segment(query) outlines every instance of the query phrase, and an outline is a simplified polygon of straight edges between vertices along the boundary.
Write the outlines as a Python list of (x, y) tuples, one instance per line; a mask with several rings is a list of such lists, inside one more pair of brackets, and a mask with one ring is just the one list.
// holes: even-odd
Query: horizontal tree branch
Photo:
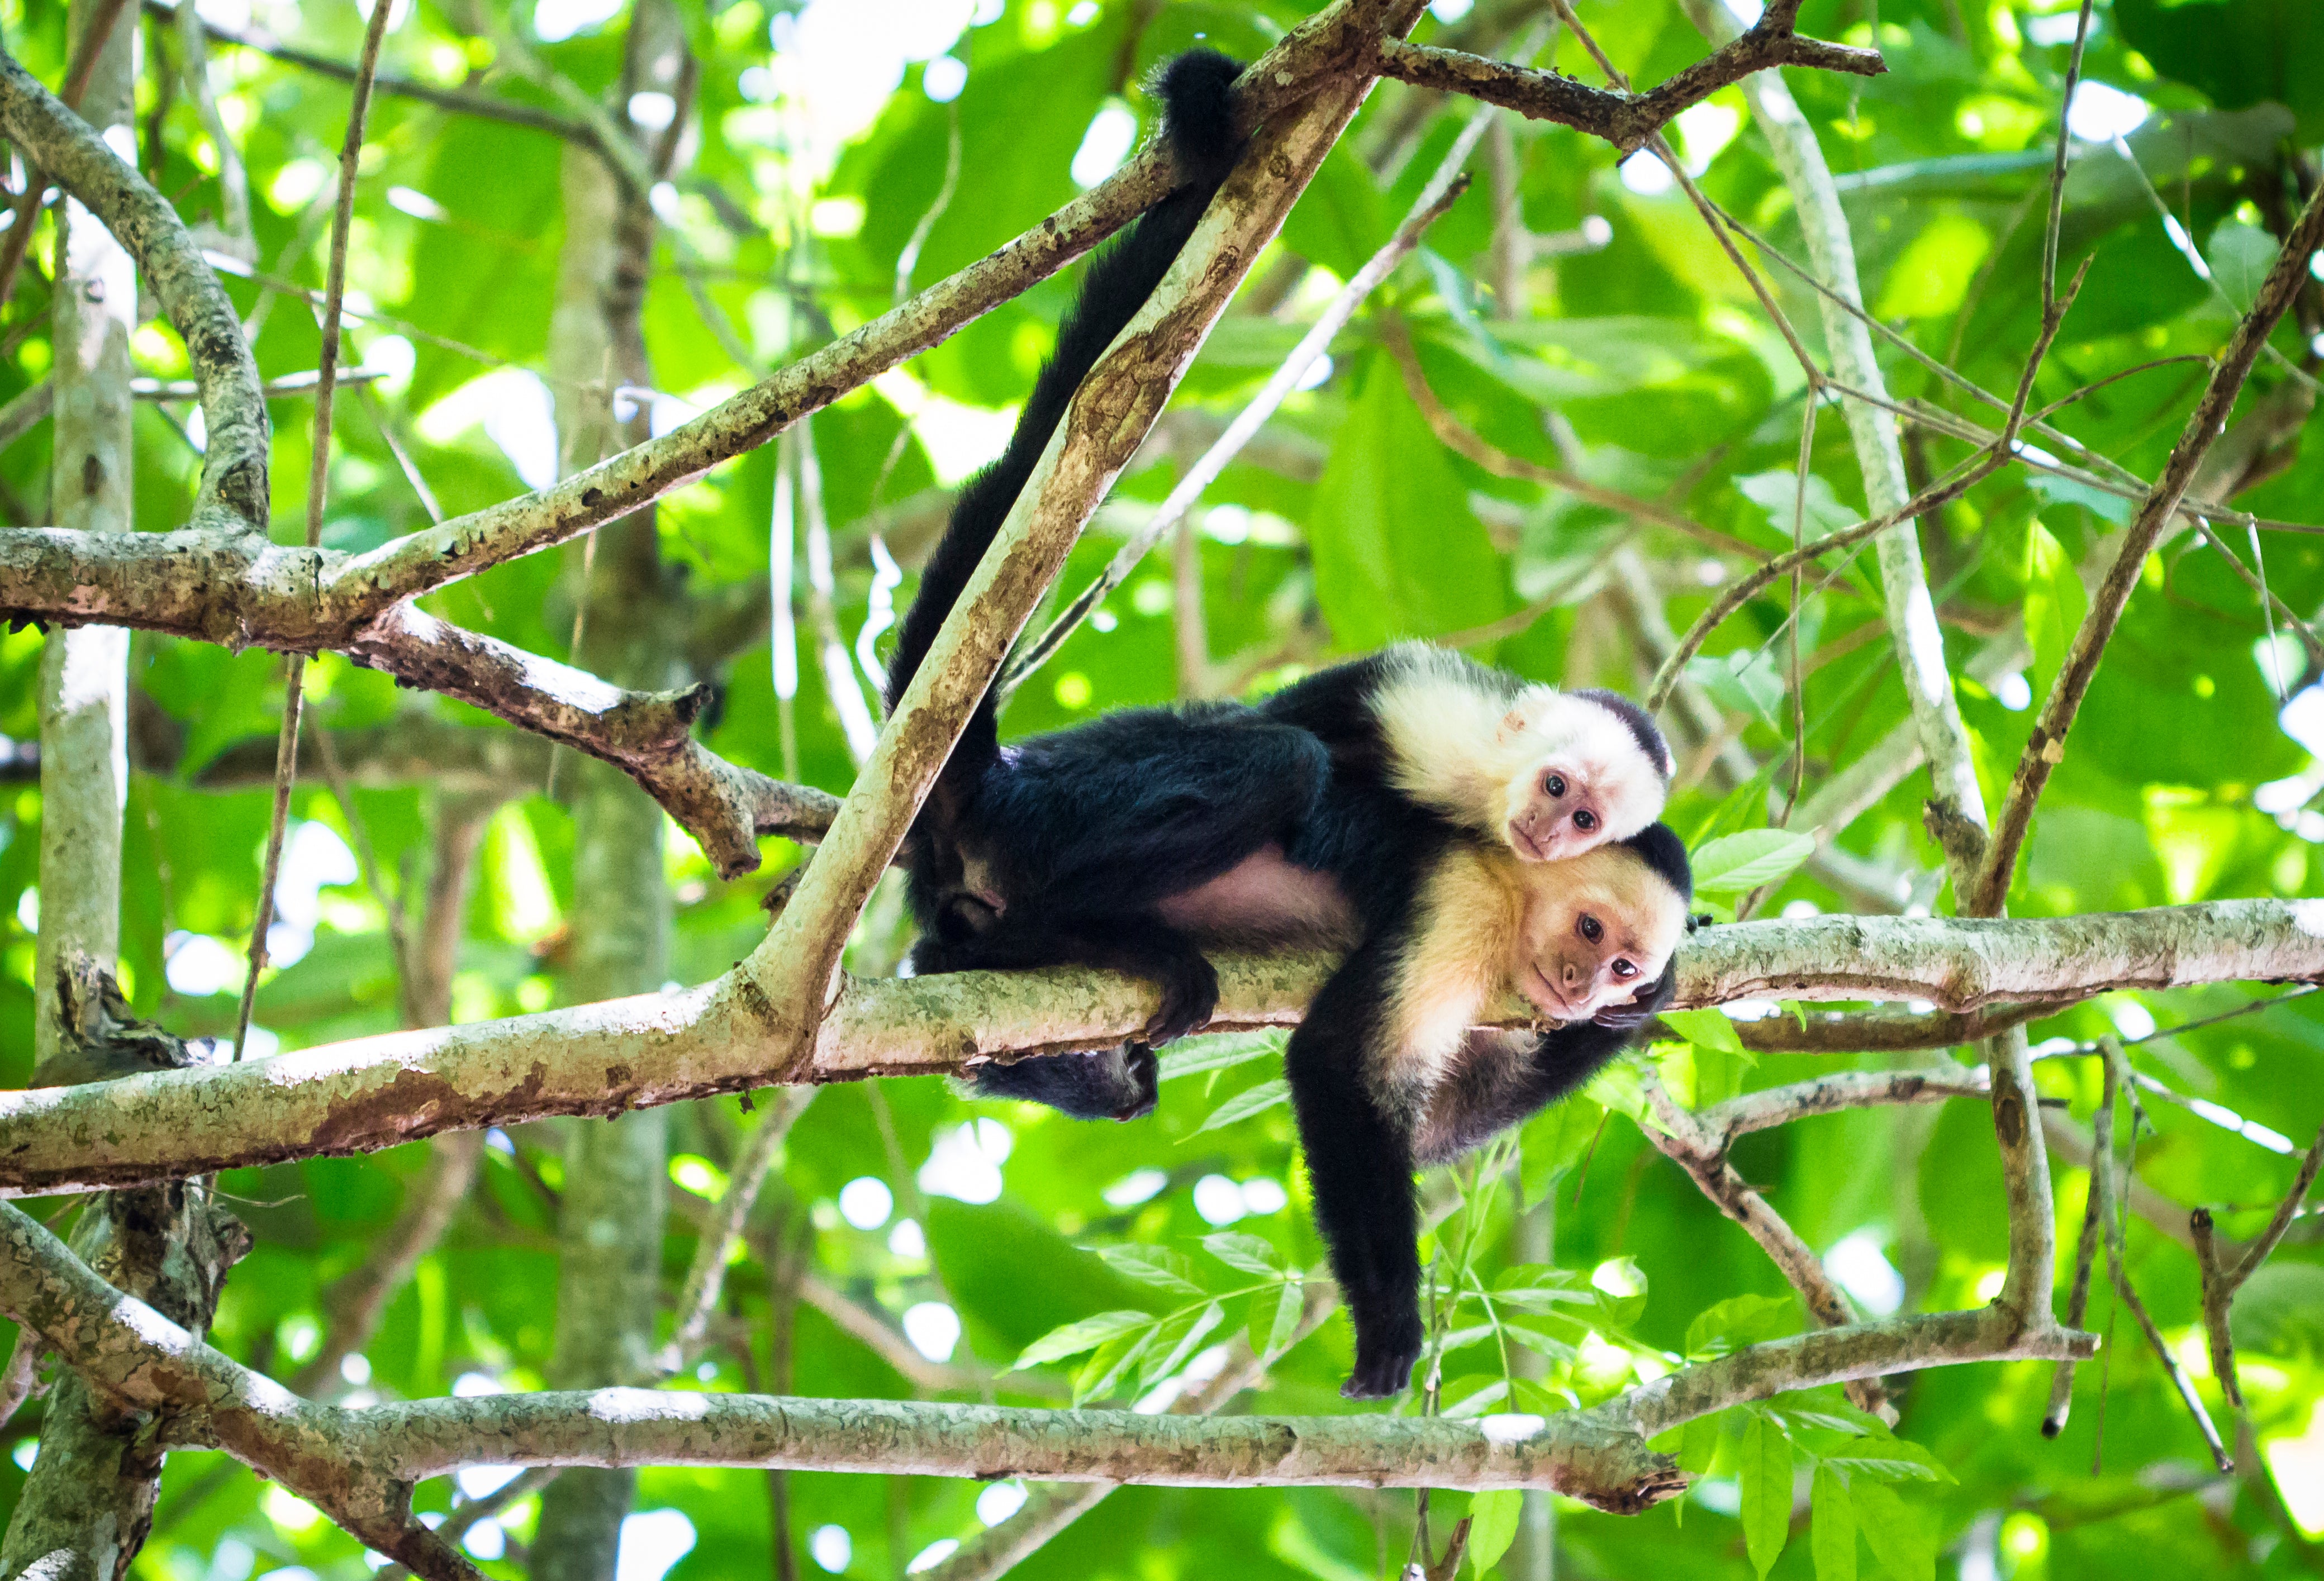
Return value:
[[(143, 1074), (89, 1086), (0, 1093), (0, 1194), (22, 1195), (140, 1183), (295, 1158), (364, 1152), (447, 1130), (509, 1124), (551, 1115), (597, 1114), (776, 1084), (956, 1071), (982, 1060), (1114, 1045), (1136, 1034), (1156, 1009), (1150, 987), (1111, 973), (1065, 969), (846, 981), (806, 1062), (793, 1065), (789, 1036), (742, 972), (692, 988), (429, 1031), (396, 1033), (220, 1067)], [(1743, 998), (1925, 998), (1956, 1010), (2017, 999), (2061, 1004), (2115, 988), (2159, 989), (2208, 981), (2324, 978), (2324, 902), (2232, 901), (2055, 919), (1821, 918), (1713, 926), (1694, 936), (1680, 958), (1680, 1004), (1702, 1007)], [(1217, 1032), (1295, 1025), (1333, 963), (1323, 956), (1221, 957)], [(1536, 1013), (1513, 997), (1495, 1010), (1497, 1025), (1530, 1025)]]
[(34, 1218), (0, 1204), (0, 1310), (37, 1333), (99, 1389), (136, 1408), (167, 1414), (163, 1441), (220, 1448), (323, 1508), (368, 1544), (427, 1576), (472, 1576), (409, 1516), (408, 1488), (417, 1481), (474, 1465), (695, 1465), (1184, 1485), (1546, 1487), (1615, 1512), (1634, 1512), (1682, 1490), (1687, 1478), (1646, 1439), (1734, 1402), (1877, 1373), (1998, 1357), (2084, 1356), (2096, 1347), (2089, 1335), (2017, 1333), (1992, 1309), (1831, 1330), (1748, 1348), (1633, 1389), (1598, 1407), (1551, 1416), (1504, 1415), (1470, 1421), (1368, 1414), (1318, 1418), (1208, 1417), (628, 1390), (445, 1398), (346, 1411), (306, 1402), (197, 1339), (149, 1307), (107, 1286)]
[(1886, 72), (1879, 52), (1801, 37), (1793, 32), (1797, 5), (1768, 5), (1757, 23), (1738, 38), (1651, 89), (1636, 94), (1591, 87), (1552, 69), (1536, 69), (1454, 51), (1381, 40), (1375, 66), (1380, 74), (1420, 87), (1473, 97), (1537, 120), (1550, 121), (1602, 138), (1626, 155), (1638, 149), (1683, 111), (1754, 72), (1790, 64), (1869, 77)]

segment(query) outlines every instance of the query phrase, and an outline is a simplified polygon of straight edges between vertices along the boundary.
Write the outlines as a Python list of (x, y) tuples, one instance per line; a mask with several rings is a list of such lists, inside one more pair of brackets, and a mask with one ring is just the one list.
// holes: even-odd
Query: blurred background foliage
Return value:
[[(1751, 556), (1789, 544), (1804, 381), (1742, 279), (1652, 160), (1510, 117), (1471, 161), (1477, 182), (1333, 345), (1330, 359), (1148, 560), (1014, 697), (1010, 731), (1184, 695), (1251, 694), (1339, 655), (1421, 635), (1531, 676), (1637, 690), (1667, 645)], [(1174, 1059), (1159, 1114), (1126, 1126), (973, 1103), (936, 1080), (819, 1092), (797, 1123), (698, 1374), (707, 1388), (1120, 1403), (1245, 1330), (1264, 1344), (1290, 1315), (1286, 1274), (1321, 1254), (1266, 1043), (1191, 1044)], [(1156, 60), (1199, 41), (1254, 55), (1305, 9), (1142, 0), (686, 0), (704, 66), (680, 173), (653, 197), (664, 227), (644, 314), (658, 428), (1005, 242), (1112, 169), (1148, 127), (1136, 80)], [(1682, 1504), (1629, 1520), (1541, 1504), (1501, 1575), (2113, 1576), (2324, 1572), (2324, 1255), (2306, 1220), (2236, 1309), (2263, 1470), (2215, 1476), (2185, 1412), (2102, 1288), (2090, 1323), (2119, 1341), (2059, 1441), (2038, 1434), (2049, 1370), (2031, 1364), (1924, 1373), (1903, 1383), (1900, 1448), (1880, 1451), (1834, 1396), (1687, 1435), (1706, 1473)], [(2316, 177), (2324, 15), (2288, 0), (2102, 0), (2096, 9), (2066, 192), (2064, 257), (2097, 259), (2035, 394), (2075, 437), (2149, 476)], [(2133, 602), (2052, 786), (2010, 905), (2044, 915), (2226, 896), (2324, 896), (2324, 696), (2308, 657), (2219, 556), (2182, 536), (2158, 554)], [(374, 111), (350, 258), (353, 338), (377, 405), (342, 402), (326, 543), (355, 550), (426, 524), (426, 510), (383, 435), (408, 448), (447, 514), (547, 482), (556, 437), (540, 378), (563, 230), (557, 137), (387, 94)], [(1605, 1081), (1481, 1161), (1433, 1183), (1452, 1213), (1427, 1246), (1467, 1303), (1447, 1312), (1447, 1408), (1556, 1410), (1802, 1321), (1777, 1273), (1629, 1119), (1636, 1084)], [(2042, 207), (2072, 27), (2055, 0), (1809, 0), (1803, 31), (1878, 44), (1890, 66), (1875, 80), (1792, 73), (1834, 171), (1873, 313), (1931, 356), (2005, 393), (2039, 317)], [(184, 1034), (229, 1032), (267, 795), (221, 766), (272, 742), (281, 666), (263, 654), (140, 635), (136, 777), (127, 812), (122, 978), (139, 1008)], [(834, 547), (833, 615), (845, 646), (906, 597), (951, 488), (996, 451), (1075, 283), (1050, 280), (817, 417), (810, 428)], [(1974, 1305), (1998, 1288), (2004, 1213), (1989, 1123), (1978, 1106), (1848, 1112), (1747, 1138), (1736, 1160), (1872, 1311)], [(1059, 585), (1085, 584), (1290, 347), (1336, 286), (1385, 240), (1471, 110), (1387, 85), (1373, 96), (1212, 340)], [(2236, 1009), (2263, 990), (2113, 997), (2036, 1024), (2036, 1041), (2142, 1036), (2135, 1065), (2152, 1080), (2139, 1177), (2170, 1202), (2209, 1205), (2248, 1236), (2312, 1133), (2324, 1090), (2324, 1015), (2304, 999), (2181, 1035), (2177, 1025)], [(1990, 799), (2023, 740), (2079, 607), (2078, 571), (2103, 564), (2127, 503), (2039, 473), (2011, 470), (1920, 524), (1961, 706)], [(555, 1290), (561, 1126), (493, 1132), (466, 1206), (341, 1371), (345, 1393), (397, 1397), (540, 1385)], [(895, 1574), (1002, 1518), (1014, 1484), (758, 1472), (645, 1472), (622, 1577)], [(254, 1048), (300, 1047), (392, 1029), (398, 1022), (386, 912), (355, 849), (416, 896), (452, 792), (431, 777), (374, 784), (353, 797), (357, 827), (320, 780), (301, 785)], [(770, 652), (764, 592), (778, 448), (742, 456), (664, 504), (661, 548), (742, 634), (703, 640), (724, 693), (708, 740), (744, 764), (842, 791), (853, 769), (831, 685), (876, 693), (867, 669), (822, 669), (804, 615), (784, 662)], [(1025, 1565), (1028, 1576), (1346, 1577), (1403, 1561), (1413, 1498), (1332, 1492), (1123, 1490)], [(363, 1260), (423, 1166), (424, 1148), (243, 1172), (227, 1179), (259, 1248), (234, 1273), (218, 1343), (287, 1378), (322, 1344), (319, 1290)], [(1682, 786), (1670, 817), (1692, 845), (1780, 815), (1793, 721), (1785, 589), (1751, 603), (1713, 638), (1674, 711)], [(572, 825), (549, 773), (503, 788), (470, 900), (452, 1007), (467, 1021), (589, 998), (561, 946), (571, 903)], [(345, 85), (259, 49), (212, 43), (212, 79), (256, 192), (257, 272), (319, 285)], [(383, 69), (565, 113), (517, 52), (601, 97), (617, 81), (619, 0), (542, 0), (473, 14), (454, 0), (405, 0)], [(357, 1548), (310, 1510), (210, 1456), (172, 1456), (143, 1574), (177, 1581), (366, 1574)], [(1868, 559), (1817, 586), (1797, 620), (1809, 791), (1906, 717)], [(1944, 910), (1917, 772), (1755, 912)], [(2236, 504), (2291, 521), (2323, 518), (2324, 450), (2303, 432), (2323, 327), (2312, 289), (2237, 410), (2289, 413), (2234, 479)], [(1794, 258), (1794, 202), (1730, 88), (1679, 122), (1674, 142), (1704, 192)], [(38, 782), (0, 785), (0, 1081), (29, 1067)], [(218, 210), (217, 154), (184, 94), (167, 19), (147, 7), (139, 160), (190, 220)], [(761, 937), (757, 900), (797, 849), (772, 840), (761, 875), (724, 883), (669, 829), (674, 975), (724, 970)], [(429, 606), (533, 651), (562, 656), (573, 636), (573, 561), (537, 555), (447, 589)], [(1407, 336), (1427, 384), (1460, 422), (1518, 457), (1565, 468), (1701, 525), (1692, 535), (1513, 480), (1441, 446), (1399, 365)], [(482, 716), (326, 657), (307, 673), (311, 719), (348, 742), (428, 718), (498, 733)], [(666, 1252), (672, 1294), (741, 1124), (734, 1104), (674, 1116)], [(1704, 52), (1674, 0), (1582, 0), (1580, 14), (1643, 84)], [(2220, 1409), (2202, 1356), (2193, 1260), (2145, 1220), (2130, 1225), (2130, 1269), (2178, 1352)], [(181, 520), (198, 463), (184, 404), (143, 404), (137, 419), (140, 525)], [(220, 27), (351, 60), (363, 17), (346, 0), (214, 0)], [(1834, 1068), (1803, 1055), (1750, 1061), (1705, 1034), (1652, 1053), (1682, 1095), (1710, 1100)], [(1281, 1356), (1254, 1408), (1331, 1412), (1350, 1356), (1336, 1317)], [(1858, 518), (1865, 490), (1837, 414), (1818, 425), (1806, 496), (1811, 531)], [(1526, 0), (1441, 0), (1416, 36), (1502, 51), (1546, 9)], [(1869, 1546), (1792, 1541), (1790, 1474), (1838, 1473)], [(45, 275), (28, 268), (0, 345), (0, 399), (47, 372)], [(41, 636), (0, 635), (0, 733), (35, 735)], [(2324, 606), (2324, 545), (2273, 531), (2267, 582), (2294, 611)], [(56, 0), (0, 2), (7, 43), (54, 83), (65, 60)], [(0, 510), (39, 521), (48, 484), (45, 429), (0, 454)], [(256, 342), (270, 376), (311, 369), (317, 336), (295, 298), (272, 310)], [(276, 503), (296, 521), (307, 470), (308, 407), (276, 406)], [(891, 971), (906, 938), (893, 895), (875, 902), (853, 948), (859, 970)], [(2086, 1124), (2098, 1078), (2087, 1059), (2041, 1067), (2054, 1119)], [(470, 1535), (470, 1548), (505, 1574), (538, 1514), (530, 1497)], [(1897, 398), (1992, 417), (1896, 352), (1884, 353)], [(1028, 1345), (1097, 1317), (1105, 1340), (1009, 1372)], [(181, 377), (184, 348), (161, 323), (135, 342), (141, 372)], [(14, 1424), (0, 1499), (13, 1497), (38, 1426), (37, 1404)], [(1907, 438), (1917, 482), (1964, 452), (1923, 430)], [(1813, 299), (1770, 270), (1784, 311), (1820, 346)], [(2059, 1216), (2070, 1236), (2087, 1177), (2061, 1164)], [(1554, 58), (1596, 80), (1569, 35)]]

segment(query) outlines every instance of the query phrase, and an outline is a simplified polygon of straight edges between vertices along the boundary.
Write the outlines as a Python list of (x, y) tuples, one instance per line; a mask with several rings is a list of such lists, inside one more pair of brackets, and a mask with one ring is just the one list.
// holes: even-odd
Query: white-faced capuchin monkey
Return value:
[[(1139, 1041), (1099, 1054), (1043, 1056), (977, 1071), (977, 1092), (1040, 1101), (1081, 1117), (1133, 1117), (1154, 1105), (1157, 1045), (1204, 1025), (1218, 994), (1205, 945), (1353, 947), (1291, 1041), (1286, 1065), (1323, 1228), (1358, 1332), (1355, 1397), (1400, 1391), (1420, 1346), (1412, 1170), (1500, 1129), (1584, 1080), (1670, 999), (1690, 879), (1683, 844), (1658, 823), (1670, 756), (1646, 714), (1611, 694), (1559, 694), (1417, 647), (1322, 671), (1257, 707), (1229, 703), (1118, 711), (1075, 728), (1000, 748), (995, 698), (980, 701), (910, 832), (908, 896), (921, 934), (910, 959), (919, 973), (1077, 964), (1117, 970), (1157, 984), (1161, 1004)], [(1166, 63), (1152, 84), (1182, 184), (1094, 262), (1002, 458), (965, 487), (901, 625), (887, 685), (895, 707), (1046, 447), (1080, 381), (1160, 281), (1239, 155), (1231, 113), (1235, 62), (1200, 50)], [(1467, 1036), (1477, 1006), (1512, 985), (1565, 1024), (1532, 1040)]]
[(1269, 718), (1310, 731), (1333, 750), (1335, 769), (1376, 777), (1457, 824), (1504, 842), (1524, 860), (1559, 860), (1636, 834), (1661, 814), (1675, 765), (1667, 742), (1647, 712), (1619, 694), (1596, 688), (1568, 693), (1486, 667), (1456, 652), (1416, 641), (1323, 670), (1282, 690), (1259, 706)]

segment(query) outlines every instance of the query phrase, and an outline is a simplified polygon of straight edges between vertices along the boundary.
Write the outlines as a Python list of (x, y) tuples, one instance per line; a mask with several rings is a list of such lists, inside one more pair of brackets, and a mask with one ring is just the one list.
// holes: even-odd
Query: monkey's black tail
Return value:
[[(1242, 67), (1217, 51), (1195, 49), (1162, 65), (1148, 87), (1163, 109), (1163, 132), (1185, 184), (1146, 214), (1090, 263), (1078, 297), (1061, 325), (1054, 356), (1038, 376), (1003, 455), (964, 486), (943, 537), (928, 558), (914, 603), (901, 621), (887, 679), (889, 708), (894, 709), (1047, 447), (1075, 391), (1106, 348), (1151, 295), (1190, 236), (1240, 150), (1231, 124), (1231, 87)], [(990, 691), (974, 712), (943, 774), (947, 780), (979, 777), (997, 754), (997, 703)]]

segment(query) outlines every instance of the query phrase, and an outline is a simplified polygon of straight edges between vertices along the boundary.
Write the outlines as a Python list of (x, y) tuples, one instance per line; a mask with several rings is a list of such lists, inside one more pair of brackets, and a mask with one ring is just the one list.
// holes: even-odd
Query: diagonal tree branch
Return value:
[(2309, 277), (2308, 262), (2324, 242), (2324, 188), (2319, 188), (2287, 234), (2249, 312), (2238, 324), (2162, 472), (2147, 492), (2075, 636), (2012, 778), (1978, 883), (1964, 909), (1988, 915), (2006, 899), (2035, 804), (2065, 749), (2065, 739), (2154, 544), (2177, 510), (2203, 459), (2219, 435), (2267, 338)]
[[(1652, 1145), (1680, 1166), (1720, 1210), (1737, 1223), (1761, 1246), (1794, 1290), (1812, 1319), (1828, 1329), (1857, 1323), (1859, 1314), (1803, 1238), (1735, 1170), (1726, 1156), (1731, 1136), (1678, 1105), (1652, 1070), (1644, 1072), (1640, 1081), (1657, 1124), (1642, 1129)], [(1877, 1412), (1887, 1402), (1877, 1377), (1849, 1380), (1848, 1397), (1861, 1409)]]
[[(93, 1087), (0, 1093), (0, 1194), (24, 1195), (173, 1179), (213, 1169), (366, 1151), (435, 1134), (560, 1114), (597, 1114), (759, 1087), (961, 1070), (982, 1060), (1119, 1044), (1154, 1013), (1151, 988), (1104, 972), (1058, 970), (844, 981), (829, 1016), (807, 1048), (776, 1018), (748, 1010), (741, 971), (703, 987), (456, 1027), (386, 1034), (214, 1069), (134, 1076)], [(1803, 999), (1926, 998), (1957, 1012), (2017, 1000), (2065, 1004), (2119, 987), (2155, 989), (2209, 981), (2324, 978), (2324, 902), (2236, 901), (2064, 919), (1824, 918), (1755, 922), (1704, 930), (1680, 957), (1680, 1004), (1702, 1006), (1763, 997)], [(1222, 999), (1213, 1031), (1293, 1025), (1333, 964), (1323, 956), (1220, 957)], [(1514, 997), (1488, 1018), (1506, 1026), (1531, 1025), (1536, 1013)]]
[(183, 340), (196, 372), (208, 437), (191, 525), (199, 529), (224, 534), (263, 534), (269, 516), (268, 454), (270, 425), (255, 363), (230, 301), (173, 207), (84, 122), (38, 82), (11, 55), (0, 51), (0, 130), (97, 216), (132, 254)]

